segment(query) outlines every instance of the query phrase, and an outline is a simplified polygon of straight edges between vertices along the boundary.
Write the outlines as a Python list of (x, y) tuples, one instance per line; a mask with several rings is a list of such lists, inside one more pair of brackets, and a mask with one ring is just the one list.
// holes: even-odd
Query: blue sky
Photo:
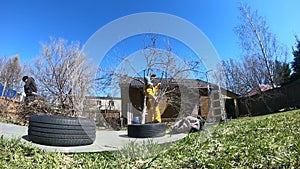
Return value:
[[(232, 29), (239, 23), (238, 17), (239, 13), (237, 8), (240, 0), (192, 0), (188, 1), (180, 0), (109, 0), (29, 0), (0, 0), (0, 57), (4, 56), (8, 57), (19, 54), (22, 62), (30, 62), (40, 53), (41, 47), (41, 42), (48, 42), (50, 36), (58, 38), (63, 38), (69, 41), (79, 41), (82, 45), (100, 28), (118, 18), (135, 13), (148, 12), (158, 12), (171, 14), (177, 16), (186, 20), (193, 24), (205, 34), (214, 46), (221, 59), (236, 58), (240, 53), (237, 38)], [(295, 42), (294, 34), (300, 35), (300, 25), (298, 11), (300, 1), (296, 0), (280, 0), (274, 1), (248, 0), (247, 3), (254, 9), (258, 10), (259, 14), (266, 17), (270, 29), (277, 37), (279, 41), (288, 47), (290, 54), (288, 60), (292, 60), (291, 49)]]

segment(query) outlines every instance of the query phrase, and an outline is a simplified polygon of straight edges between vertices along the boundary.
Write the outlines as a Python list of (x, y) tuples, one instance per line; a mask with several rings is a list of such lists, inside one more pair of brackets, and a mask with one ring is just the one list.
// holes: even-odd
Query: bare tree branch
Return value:
[[(160, 36), (155, 34), (147, 34), (143, 42), (144, 45), (143, 50), (139, 51), (143, 62), (137, 66), (137, 62), (133, 59), (124, 57), (123, 53), (116, 53), (112, 58), (117, 59), (121, 59), (123, 62), (119, 65), (117, 70), (113, 67), (106, 69), (102, 68), (100, 74), (103, 76), (97, 76), (98, 84), (103, 86), (98, 88), (105, 88), (116, 84), (111, 82), (114, 78), (121, 79), (130, 79), (127, 81), (132, 81), (132, 80), (140, 82), (143, 85), (145, 85), (144, 79), (140, 74), (144, 72), (144, 76), (149, 76), (153, 73), (156, 74), (160, 81), (164, 80), (164, 82), (160, 89), (158, 93), (158, 97), (162, 99), (171, 98), (168, 100), (168, 104), (173, 105), (179, 109), (180, 107), (180, 95), (176, 93), (176, 89), (170, 87), (174, 79), (178, 80), (187, 78), (192, 77), (191, 73), (199, 73), (202, 65), (201, 61), (194, 61), (187, 57), (180, 60), (172, 52), (172, 46), (168, 38), (162, 40)], [(165, 47), (161, 48), (161, 42), (165, 43)], [(144, 105), (143, 113), (144, 115), (146, 110)], [(142, 69), (139, 65), (145, 65)]]
[(42, 52), (40, 56), (35, 63), (35, 69), (32, 69), (32, 73), (33, 73), (40, 84), (41, 88), (41, 93), (48, 98), (50, 103), (60, 106), (62, 109), (62, 114), (74, 116), (78, 116), (83, 110), (83, 103), (87, 94), (89, 93), (93, 83), (92, 81), (93, 73), (88, 67), (84, 53), (81, 52), (79, 48), (80, 47), (79, 43), (73, 42), (71, 44), (67, 44), (67, 41), (63, 39), (59, 39), (51, 38), (50, 43), (46, 44), (42, 44)]

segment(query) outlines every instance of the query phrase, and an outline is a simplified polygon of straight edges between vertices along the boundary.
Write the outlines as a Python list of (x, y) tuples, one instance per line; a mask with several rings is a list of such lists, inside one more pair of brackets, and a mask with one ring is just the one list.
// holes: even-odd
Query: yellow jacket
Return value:
[(153, 83), (149, 83), (144, 86), (144, 90), (146, 91), (146, 97), (150, 97), (150, 96), (154, 97), (156, 94), (159, 86), (158, 85), (154, 86), (153, 87)]

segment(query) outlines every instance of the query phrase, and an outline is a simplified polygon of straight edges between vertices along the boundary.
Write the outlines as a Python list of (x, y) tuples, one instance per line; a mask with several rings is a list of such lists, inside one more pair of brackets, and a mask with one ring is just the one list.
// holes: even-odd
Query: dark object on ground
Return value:
[(72, 146), (87, 145), (91, 144), (95, 141), (96, 133), (96, 129), (95, 122), (89, 119), (83, 118), (75, 118), (59, 116), (47, 115), (32, 115), (29, 119), (29, 126), (28, 133), (29, 139), (33, 142), (45, 145), (60, 146)]
[(199, 117), (197, 118), (192, 116), (188, 116), (178, 121), (173, 125), (171, 127), (171, 132), (172, 134), (181, 133), (195, 132), (200, 131), (204, 129), (205, 120), (203, 118)]
[(128, 137), (141, 138), (145, 138), (160, 137), (165, 135), (166, 133), (166, 124), (162, 123), (150, 123), (148, 124), (136, 124), (128, 125)]

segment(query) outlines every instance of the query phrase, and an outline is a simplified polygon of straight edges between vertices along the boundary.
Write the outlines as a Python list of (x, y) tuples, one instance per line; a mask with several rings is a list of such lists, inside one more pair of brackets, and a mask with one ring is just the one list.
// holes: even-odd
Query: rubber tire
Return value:
[(128, 137), (141, 138), (145, 138), (160, 137), (165, 136), (166, 132), (166, 124), (162, 123), (150, 123), (148, 124), (136, 124), (128, 125), (127, 132), (128, 130)]
[(47, 115), (32, 115), (29, 119), (28, 136), (31, 141), (35, 143), (46, 145), (57, 146), (74, 146), (87, 145), (91, 144), (95, 141), (96, 135), (96, 127), (95, 122), (89, 119), (83, 118), (75, 118), (59, 116)]

